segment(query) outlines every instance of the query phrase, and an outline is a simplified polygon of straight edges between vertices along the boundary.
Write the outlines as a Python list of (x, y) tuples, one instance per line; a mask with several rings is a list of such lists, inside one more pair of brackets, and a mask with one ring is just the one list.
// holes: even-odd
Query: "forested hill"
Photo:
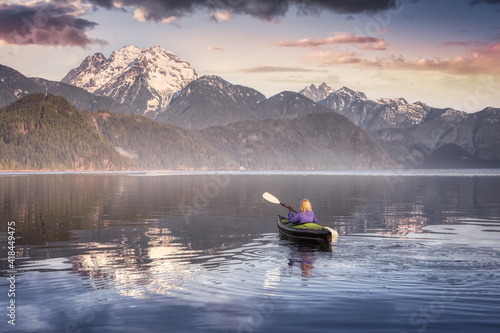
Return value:
[(358, 127), (344, 117), (331, 112), (292, 119), (248, 121), (210, 128), (203, 131), (183, 128), (170, 124), (160, 123), (144, 116), (116, 114), (108, 111), (90, 112), (77, 110), (63, 98), (44, 94), (36, 94), (27, 96), (0, 110), (0, 170), (160, 170), (224, 170), (247, 169), (338, 169), (393, 168), (398, 166)]
[(10, 105), (0, 109), (0, 168), (4, 170), (40, 170), (44, 169), (57, 170), (119, 170), (131, 168), (131, 164), (128, 159), (120, 155), (110, 143), (85, 120), (85, 116), (77, 110), (65, 99), (48, 94), (34, 94), (26, 96)]
[(201, 138), (200, 134), (171, 125), (161, 124), (142, 116), (124, 116), (105, 111), (98, 112), (78, 111), (63, 98), (47, 94), (34, 94), (22, 98), (16, 102), (0, 110), (0, 170), (119, 170), (142, 169), (200, 169), (209, 167), (216, 169), (236, 168), (235, 162), (222, 154), (218, 153)]

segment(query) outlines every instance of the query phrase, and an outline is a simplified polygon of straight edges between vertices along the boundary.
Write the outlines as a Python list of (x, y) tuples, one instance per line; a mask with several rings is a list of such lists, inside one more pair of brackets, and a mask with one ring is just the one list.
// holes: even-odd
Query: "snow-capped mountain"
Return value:
[(323, 83), (318, 88), (313, 84), (300, 91), (299, 93), (347, 117), (357, 125), (366, 130), (375, 130), (388, 127), (393, 127), (406, 128), (420, 124), (423, 121), (430, 109), (427, 105), (420, 103), (411, 104), (401, 98), (390, 99), (386, 98), (375, 100), (368, 99), (366, 95), (362, 92), (353, 90), (345, 87), (336, 90)]
[(334, 92), (336, 91), (324, 82), (322, 84), (317, 87), (313, 84), (310, 85), (300, 91), (299, 92), (299, 93), (312, 100), (315, 102), (318, 102), (325, 99), (330, 94)]
[(62, 82), (83, 88), (95, 94), (111, 97), (125, 104), (129, 105), (139, 114), (147, 114), (153, 117), (158, 112), (166, 108), (175, 92), (182, 89), (190, 82), (198, 78), (198, 75), (188, 62), (180, 58), (176, 55), (157, 46), (145, 49), (141, 49), (134, 46), (126, 46), (118, 51), (114, 51), (108, 59), (100, 52), (86, 58), (79, 67), (73, 69), (63, 78)]
[(344, 87), (328, 95), (328, 96), (319, 103), (324, 105), (345, 116), (362, 128), (366, 130), (373, 131), (389, 127), (394, 128), (408, 128), (420, 124), (426, 117), (430, 109), (426, 104), (420, 103), (409, 104), (405, 99), (401, 98), (392, 99), (386, 98), (375, 100), (368, 99), (364, 93)]
[[(330, 93), (327, 97), (318, 102), (333, 111), (345, 116), (368, 133), (372, 139), (376, 142), (396, 161), (410, 167), (426, 167), (426, 159), (435, 160), (449, 159), (450, 165), (463, 166), (480, 165), (482, 160), (500, 160), (500, 149), (497, 148), (500, 142), (499, 128), (500, 124), (498, 109), (489, 108), (474, 114), (448, 108), (444, 109), (433, 108), (421, 102), (409, 103), (404, 98), (384, 98), (376, 100), (369, 99), (364, 93), (343, 87)], [(461, 151), (474, 157), (464, 161), (459, 160), (461, 155), (456, 152)], [(311, 91), (315, 91), (313, 85), (299, 92), (305, 96)]]

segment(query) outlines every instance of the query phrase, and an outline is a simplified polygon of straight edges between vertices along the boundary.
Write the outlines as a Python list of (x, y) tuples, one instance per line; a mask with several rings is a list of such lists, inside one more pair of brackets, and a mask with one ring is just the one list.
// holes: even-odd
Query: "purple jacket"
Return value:
[(306, 210), (305, 214), (301, 212), (298, 213), (294, 215), (292, 211), (289, 211), (288, 218), (290, 222), (298, 222), (298, 224), (302, 224), (306, 223), (317, 222), (317, 219), (315, 215), (312, 211)]

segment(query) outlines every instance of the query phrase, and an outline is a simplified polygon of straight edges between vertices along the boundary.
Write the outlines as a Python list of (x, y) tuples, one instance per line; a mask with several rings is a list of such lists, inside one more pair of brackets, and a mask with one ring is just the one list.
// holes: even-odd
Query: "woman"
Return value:
[(317, 219), (315, 215), (312, 210), (311, 204), (310, 204), (309, 200), (305, 199), (303, 199), (301, 203), (301, 211), (298, 213), (294, 215), (293, 213), (293, 209), (290, 205), (289, 208), (288, 206), (289, 210), (288, 218), (290, 222), (295, 223), (301, 224), (314, 222), (315, 224), (317, 221)]

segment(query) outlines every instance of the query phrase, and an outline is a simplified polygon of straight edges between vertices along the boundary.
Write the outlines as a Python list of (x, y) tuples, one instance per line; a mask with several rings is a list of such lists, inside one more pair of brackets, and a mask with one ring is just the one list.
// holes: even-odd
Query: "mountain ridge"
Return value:
[[(232, 170), (249, 169), (253, 170), (280, 169), (335, 169), (390, 168), (399, 167), (362, 130), (343, 116), (332, 113), (323, 113), (288, 119), (273, 119), (237, 122), (226, 126), (211, 127), (202, 131), (181, 128), (171, 124), (162, 124), (144, 116), (136, 115), (122, 115), (104, 110), (96, 112), (78, 111), (63, 98), (47, 94), (34, 94), (22, 98), (18, 101), (0, 110), (0, 170), (45, 170), (49, 169), (66, 170), (159, 170)], [(52, 101), (49, 109), (46, 101)]]
[(254, 110), (265, 98), (263, 94), (251, 88), (239, 85), (234, 85), (217, 76), (211, 75), (206, 75), (190, 82), (181, 90), (177, 92), (167, 108), (156, 116), (154, 120), (164, 123), (171, 123), (185, 128), (194, 129), (201, 129), (213, 126), (224, 125), (234, 122), (246, 120), (257, 120), (259, 117)]
[[(96, 111), (105, 109), (122, 114), (145, 114), (158, 122), (177, 125), (187, 129), (202, 130), (211, 127), (224, 126), (243, 121), (259, 121), (267, 119), (294, 119), (317, 113), (336, 113), (345, 116), (362, 129), (397, 162), (409, 167), (419, 167), (416, 156), (429, 157), (445, 144), (455, 144), (474, 157), (496, 160), (500, 160), (500, 154), (497, 135), (496, 112), (494, 108), (488, 109), (471, 114), (451, 109), (437, 109), (419, 102), (411, 104), (402, 98), (371, 100), (362, 92), (343, 87), (336, 90), (323, 83), (317, 87), (313, 83), (298, 92), (284, 91), (268, 98), (255, 89), (239, 85), (234, 85), (215, 75), (199, 76), (190, 64), (158, 46), (145, 49), (140, 49), (134, 46), (128, 46), (113, 52), (108, 59), (101, 53), (86, 57), (80, 66), (67, 74), (65, 81), (77, 80), (82, 75), (79, 84), (92, 91), (115, 97), (123, 104), (110, 97), (94, 95), (85, 90), (68, 84), (36, 78), (28, 78), (5, 66), (0, 66), (0, 106), (6, 105), (25, 95), (38, 92), (51, 93), (65, 97), (80, 110)], [(162, 60), (168, 59), (190, 72), (189, 77), (179, 76), (179, 82), (167, 82), (166, 76), (175, 72), (172, 65), (160, 66)], [(152, 86), (167, 88), (168, 92), (163, 95), (154, 90)]]
[[(434, 108), (420, 102), (410, 104), (403, 98), (383, 98), (376, 100), (368, 99), (364, 93), (344, 87), (331, 93), (324, 100), (317, 102), (344, 116), (363, 129), (396, 161), (408, 167), (420, 167), (427, 158), (432, 158), (432, 164), (436, 165), (436, 161), (442, 161), (437, 155), (442, 153), (451, 158), (460, 154), (450, 154), (447, 149), (438, 149), (443, 146), (449, 144), (458, 146), (471, 156), (470, 161), (477, 160), (477, 165), (489, 165), (482, 162), (482, 159), (493, 161), (489, 164), (494, 165), (494, 161), (500, 161), (500, 140), (497, 133), (500, 132), (500, 123), (497, 123), (499, 109), (489, 108), (473, 113), (469, 113), (449, 108), (442, 109)], [(475, 165), (471, 162), (461, 165)]]
[(78, 109), (83, 110), (96, 111), (102, 109), (106, 109), (123, 114), (131, 114), (132, 110), (127, 106), (122, 104), (111, 98), (104, 96), (97, 96), (88, 92), (84, 89), (60, 82), (47, 80), (40, 78), (31, 78), (27, 77), (18, 71), (4, 65), (0, 65), (0, 107), (6, 106), (16, 101), (20, 98), (27, 95), (37, 93), (51, 93), (55, 95), (62, 96)]

